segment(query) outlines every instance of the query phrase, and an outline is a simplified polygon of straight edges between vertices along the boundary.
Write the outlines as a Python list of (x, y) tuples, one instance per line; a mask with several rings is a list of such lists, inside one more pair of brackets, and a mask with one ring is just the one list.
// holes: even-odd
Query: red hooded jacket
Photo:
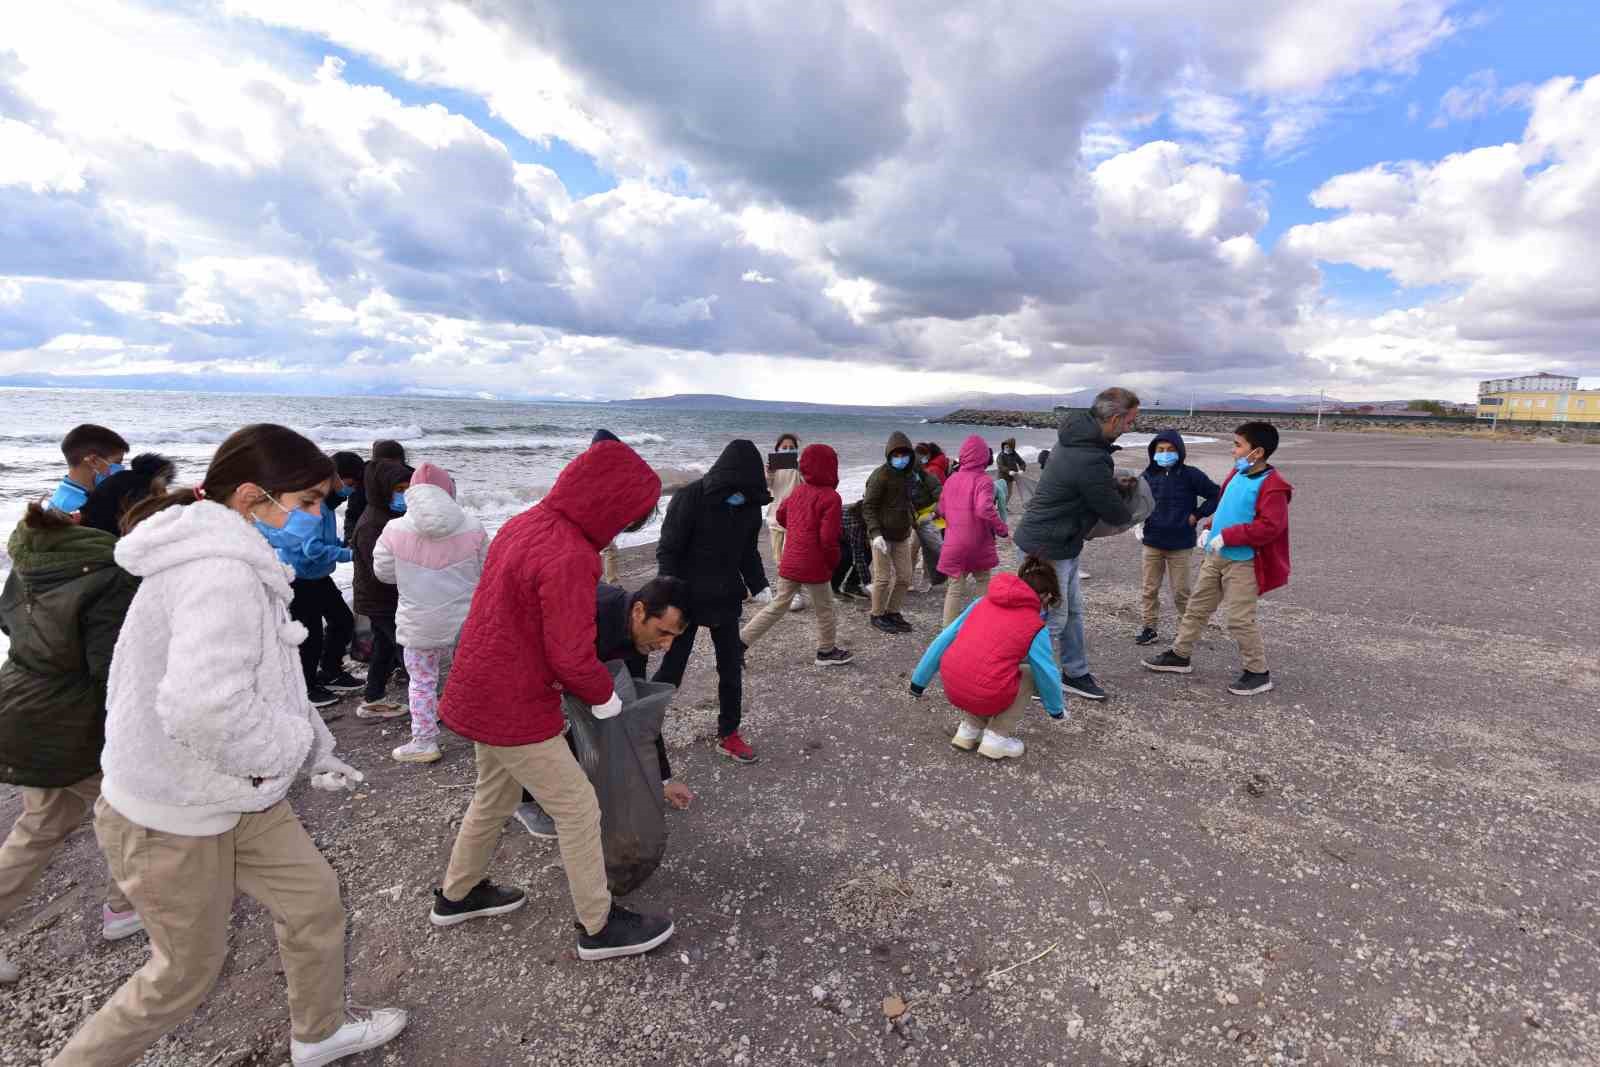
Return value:
[(1016, 698), (1020, 685), (1019, 665), (1027, 659), (1030, 646), (1044, 625), (1039, 595), (1016, 575), (1004, 573), (994, 576), (985, 597), (975, 605), (962, 628), (943, 655), (940, 672), (947, 698), (958, 708), (978, 717), (990, 717), (1007, 709)]
[(838, 463), (835, 451), (827, 445), (815, 444), (806, 447), (799, 458), (799, 469), (803, 480), (778, 507), (777, 521), (787, 532), (778, 572), (781, 578), (808, 584), (829, 582), (841, 556), (842, 501), (836, 490), (838, 482)]
[(596, 656), (596, 589), (602, 574), (598, 551), (659, 503), (661, 479), (628, 445), (602, 440), (570, 462), (541, 502), (507, 522), (490, 545), (485, 567), (462, 632), (440, 708), (441, 718), (455, 732), (477, 742), (504, 748), (532, 744), (553, 738), (563, 730), (562, 691), (590, 705), (604, 704), (613, 694), (612, 677)]
[[(1231, 526), (1222, 532), (1224, 544), (1230, 547), (1248, 546), (1254, 549), (1254, 562), (1259, 596), (1285, 585), (1290, 578), (1289, 506), (1294, 489), (1275, 467), (1268, 472), (1257, 496), (1255, 519), (1250, 523)], [(1231, 471), (1222, 484), (1223, 491), (1236, 473)]]

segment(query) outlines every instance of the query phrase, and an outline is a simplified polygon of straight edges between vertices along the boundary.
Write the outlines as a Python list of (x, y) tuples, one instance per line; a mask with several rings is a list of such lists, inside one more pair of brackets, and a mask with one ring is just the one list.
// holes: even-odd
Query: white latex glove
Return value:
[(884, 555), (890, 555), (890, 549), (888, 544), (882, 534), (872, 539), (871, 544), (873, 549)]
[(622, 702), (614, 691), (609, 700), (602, 705), (591, 707), (591, 711), (596, 719), (603, 720), (611, 718), (619, 714), (622, 709)]
[(772, 603), (773, 595), (770, 587), (764, 587), (762, 590), (754, 595), (753, 599), (756, 603), (764, 605)]
[(1204, 550), (1207, 555), (1217, 555), (1225, 546), (1221, 533), (1215, 533), (1207, 532), (1204, 536)]
[(316, 761), (312, 767), (311, 785), (315, 788), (331, 792), (354, 789), (356, 784), (364, 781), (364, 774), (329, 754)]

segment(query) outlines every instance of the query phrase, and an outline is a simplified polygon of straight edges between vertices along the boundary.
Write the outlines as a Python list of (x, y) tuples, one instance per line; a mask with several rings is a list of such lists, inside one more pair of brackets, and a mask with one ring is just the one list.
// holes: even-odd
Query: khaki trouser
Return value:
[[(19, 908), (69, 835), (81, 824), (99, 796), (102, 775), (97, 773), (68, 786), (59, 788), (21, 787), (23, 810), (0, 848), (0, 921)], [(105, 902), (114, 912), (127, 912), (131, 906), (113, 879), (108, 879)]]
[(996, 715), (986, 718), (961, 711), (962, 720), (971, 727), (980, 730), (986, 730), (1002, 737), (1013, 737), (1015, 728), (1036, 691), (1032, 670), (1029, 665), (1023, 663), (1020, 667), (1020, 681), (1017, 696), (1008, 708)]
[(150, 940), (152, 957), (121, 986), (51, 1062), (53, 1067), (118, 1067), (136, 1062), (157, 1040), (187, 1019), (212, 987), (226, 959), (229, 921), (237, 891), (253, 897), (271, 913), (287, 984), (293, 1037), (306, 1043), (328, 1039), (344, 1022), (345, 920), (337, 876), (315, 846), (286, 800), (260, 813), (245, 813), (233, 830), (214, 836), (192, 837), (151, 830), (128, 821), (103, 798), (96, 805), (96, 833), (116, 881), (140, 913)]
[(1192, 575), (1191, 565), (1194, 549), (1166, 550), (1147, 546), (1142, 548), (1142, 604), (1144, 625), (1153, 629), (1158, 626), (1160, 615), (1160, 593), (1164, 576), (1169, 581), (1174, 599), (1177, 618), (1182, 621), (1191, 595)]
[(875, 545), (872, 549), (872, 563), (871, 614), (875, 616), (899, 612), (910, 585), (913, 565), (918, 545), (914, 531), (903, 541), (887, 541), (889, 552), (884, 554)]
[(476, 744), (477, 779), (473, 797), (456, 839), (442, 888), (447, 899), (461, 901), (485, 876), (504, 824), (519, 805), (524, 787), (556, 824), (560, 852), (578, 919), (590, 935), (598, 934), (608, 922), (611, 905), (602, 849), (600, 808), (591, 783), (576, 761), (563, 735), (535, 744), (510, 748)]
[(1207, 623), (1220, 604), (1226, 602), (1226, 628), (1239, 647), (1245, 670), (1257, 673), (1268, 671), (1264, 643), (1256, 619), (1258, 592), (1254, 560), (1233, 561), (1220, 556), (1208, 555), (1201, 566), (1173, 648), (1178, 655), (1188, 658)]
[(943, 613), (943, 625), (947, 627), (958, 618), (966, 606), (966, 583), (968, 577), (974, 578), (976, 585), (976, 595), (979, 600), (986, 595), (992, 576), (992, 570), (979, 570), (948, 579), (946, 586)]
[(770, 545), (772, 553), (771, 562), (775, 572), (781, 563), (783, 550), (786, 539), (786, 529), (770, 524), (768, 528)]
[(619, 552), (615, 542), (610, 542), (600, 553), (603, 566), (603, 581), (608, 584), (616, 584), (619, 576)]
[(773, 600), (751, 619), (740, 632), (740, 638), (746, 646), (752, 645), (769, 631), (789, 610), (790, 604), (802, 589), (809, 595), (813, 605), (818, 651), (827, 651), (835, 648), (836, 622), (832, 590), (829, 583), (801, 583), (780, 577), (777, 583)]

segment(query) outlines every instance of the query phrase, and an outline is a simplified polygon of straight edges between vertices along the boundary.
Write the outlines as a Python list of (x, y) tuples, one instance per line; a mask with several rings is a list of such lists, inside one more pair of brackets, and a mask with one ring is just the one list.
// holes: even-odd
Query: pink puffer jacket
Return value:
[(989, 459), (990, 450), (981, 436), (972, 434), (963, 442), (960, 452), (960, 469), (946, 481), (936, 511), (948, 521), (938, 567), (942, 574), (953, 577), (982, 570), (993, 570), (999, 562), (994, 538), (1009, 536), (1009, 529), (997, 512), (994, 499), (994, 484), (985, 469)]

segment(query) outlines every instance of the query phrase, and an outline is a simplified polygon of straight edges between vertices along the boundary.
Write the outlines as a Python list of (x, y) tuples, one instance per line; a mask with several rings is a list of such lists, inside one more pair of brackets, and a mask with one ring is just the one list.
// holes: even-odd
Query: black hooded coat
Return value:
[[(690, 590), (692, 623), (711, 627), (737, 621), (743, 600), (769, 586), (758, 550), (763, 508), (770, 500), (762, 455), (752, 441), (741, 439), (730, 442), (706, 476), (672, 494), (656, 549), (659, 573), (686, 581)], [(735, 507), (726, 501), (735, 493), (743, 493), (744, 500)]]

